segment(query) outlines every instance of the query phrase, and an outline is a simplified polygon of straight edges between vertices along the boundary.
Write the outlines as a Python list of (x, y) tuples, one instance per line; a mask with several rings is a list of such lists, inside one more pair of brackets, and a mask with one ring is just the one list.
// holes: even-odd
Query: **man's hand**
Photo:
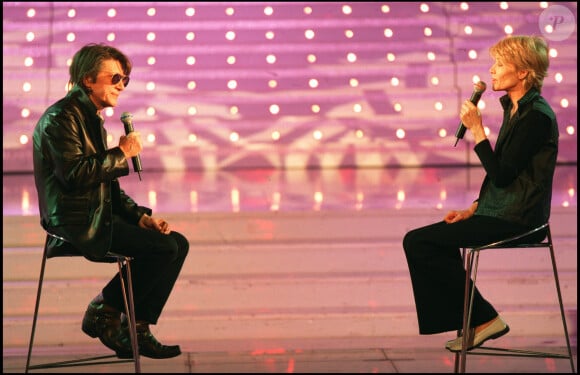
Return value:
[(142, 150), (142, 144), (139, 132), (132, 132), (127, 135), (121, 135), (119, 143), (119, 147), (122, 151), (127, 159), (138, 155)]
[(148, 229), (155, 230), (160, 232), (164, 234), (168, 234), (172, 231), (169, 228), (169, 224), (165, 220), (153, 218), (146, 214), (144, 214), (140, 219), (138, 225), (143, 228)]

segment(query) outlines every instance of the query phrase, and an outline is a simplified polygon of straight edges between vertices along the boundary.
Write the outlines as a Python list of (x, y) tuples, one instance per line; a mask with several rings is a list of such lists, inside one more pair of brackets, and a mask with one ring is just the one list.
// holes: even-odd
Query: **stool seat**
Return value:
[(122, 258), (125, 256), (110, 253), (106, 256), (102, 258), (95, 258), (86, 256), (77, 248), (69, 242), (60, 237), (53, 234), (47, 234), (46, 243), (46, 257), (47, 259), (59, 257), (83, 256), (87, 259), (93, 262), (112, 263), (116, 263), (120, 257)]
[[(464, 290), (463, 326), (457, 333), (457, 337), (462, 337), (462, 350), (455, 353), (455, 372), (464, 373), (466, 369), (467, 355), (472, 354), (491, 356), (508, 356), (561, 359), (569, 359), (572, 373), (574, 373), (575, 369), (566, 320), (556, 263), (553, 242), (549, 223), (545, 223), (535, 228), (515, 236), (480, 246), (467, 246), (461, 250), (466, 270), (466, 276)], [(469, 335), (471, 331), (470, 327), (473, 305), (473, 298), (475, 291), (479, 257), (481, 252), (485, 250), (504, 249), (541, 248), (541, 247), (549, 249), (563, 327), (567, 348), (567, 354), (523, 350), (519, 349), (480, 347), (467, 350), (467, 344), (470, 340)]]

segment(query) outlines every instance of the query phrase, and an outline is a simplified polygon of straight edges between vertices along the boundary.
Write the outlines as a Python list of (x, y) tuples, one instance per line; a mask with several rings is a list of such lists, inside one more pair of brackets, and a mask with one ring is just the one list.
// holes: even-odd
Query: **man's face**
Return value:
[[(97, 75), (96, 80), (93, 82), (90, 78), (86, 78), (84, 83), (91, 91), (89, 97), (99, 111), (107, 107), (115, 107), (120, 93), (124, 90), (125, 85), (128, 81), (123, 74), (123, 70), (121, 64), (116, 60), (111, 59), (109, 60), (104, 60), (101, 66), (101, 69)], [(114, 77), (120, 80), (116, 83), (113, 83)]]

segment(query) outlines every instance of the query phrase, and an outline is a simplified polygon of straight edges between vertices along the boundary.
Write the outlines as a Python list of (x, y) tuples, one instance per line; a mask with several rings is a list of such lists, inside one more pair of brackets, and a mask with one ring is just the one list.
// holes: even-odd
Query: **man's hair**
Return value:
[(549, 65), (548, 45), (542, 38), (535, 36), (508, 36), (501, 40), (490, 48), (490, 54), (495, 58), (499, 58), (505, 62), (513, 64), (517, 70), (525, 70), (529, 72), (525, 80), (524, 86), (526, 90), (534, 86), (540, 93), (543, 85), (543, 81), (546, 76)]
[(71, 88), (76, 85), (88, 92), (88, 88), (84, 85), (83, 80), (88, 77), (95, 81), (100, 70), (103, 61), (112, 59), (118, 61), (122, 67), (124, 75), (129, 76), (132, 68), (132, 64), (129, 58), (119, 50), (111, 46), (103, 44), (90, 43), (81, 48), (74, 56), (71, 64), (69, 68), (69, 87)]

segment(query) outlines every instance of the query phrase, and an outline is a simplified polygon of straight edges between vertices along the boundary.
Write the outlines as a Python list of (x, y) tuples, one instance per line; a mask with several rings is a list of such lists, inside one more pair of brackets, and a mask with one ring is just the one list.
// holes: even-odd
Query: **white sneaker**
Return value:
[[(473, 328), (469, 330), (468, 343), (467, 351), (482, 345), (486, 341), (490, 339), (496, 339), (508, 333), (509, 331), (509, 327), (499, 315), (491, 324), (481, 331), (474, 335), (474, 330)], [(446, 349), (453, 352), (458, 352), (462, 350), (462, 345), (463, 337), (459, 337), (446, 343)]]

